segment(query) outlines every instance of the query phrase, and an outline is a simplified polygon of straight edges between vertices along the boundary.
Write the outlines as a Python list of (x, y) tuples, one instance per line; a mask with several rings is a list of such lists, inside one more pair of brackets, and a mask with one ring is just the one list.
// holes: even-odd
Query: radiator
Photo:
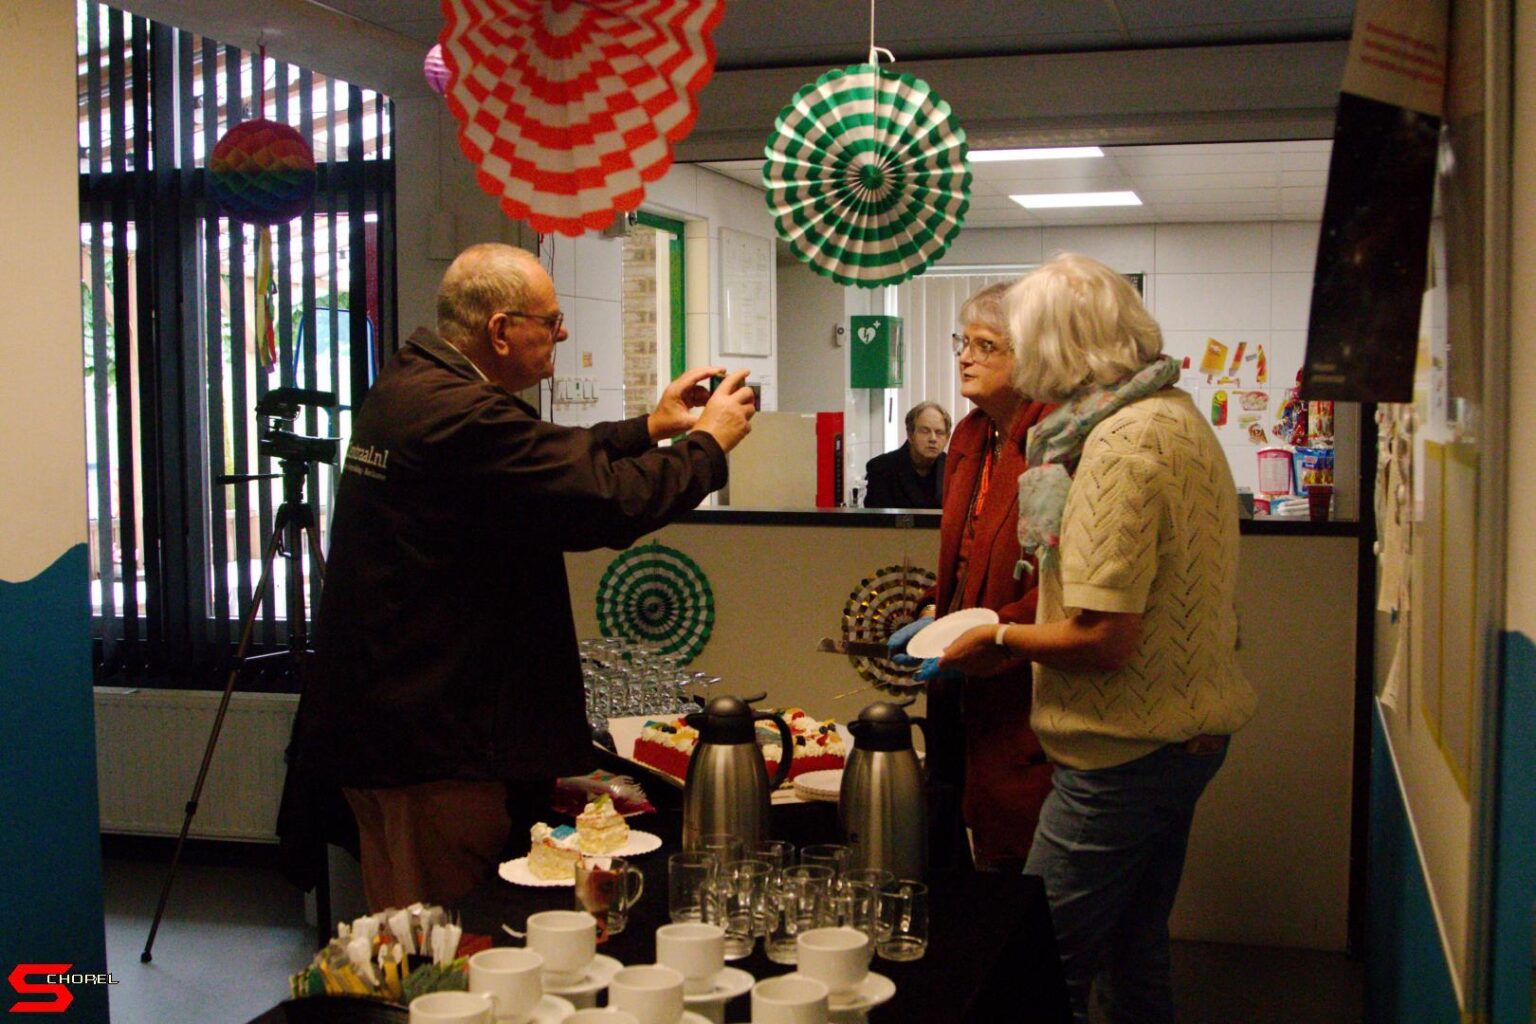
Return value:
[[(99, 687), (94, 690), (101, 828), (103, 832), (172, 836), (179, 833), (222, 692)], [(201, 838), (272, 842), (285, 771), (283, 756), (298, 698), (294, 695), (236, 693), (231, 700), (189, 835)]]

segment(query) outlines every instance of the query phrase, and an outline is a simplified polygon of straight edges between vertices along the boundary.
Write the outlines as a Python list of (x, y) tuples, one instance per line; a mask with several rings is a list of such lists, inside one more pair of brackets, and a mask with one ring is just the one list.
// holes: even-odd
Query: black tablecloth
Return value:
[[(892, 1001), (870, 1012), (873, 1021), (943, 1024), (950, 1022), (1047, 1022), (1059, 1024), (1070, 1019), (1043, 887), (1038, 877), (965, 871), (930, 878), (930, 942), (925, 958), (908, 963), (874, 959), (871, 969), (894, 980), (898, 990)], [(667, 921), (667, 855), (677, 849), (681, 820), (676, 810), (631, 819), (633, 826), (662, 836), (663, 848), (632, 860), (645, 874), (644, 896), (632, 910), (626, 930), (601, 946), (599, 951), (626, 964), (655, 963), (655, 930)], [(492, 935), (497, 945), (514, 943), (501, 928), (503, 922), (521, 931), (528, 915), (539, 910), (574, 908), (572, 889), (519, 887), (497, 879), (478, 888), (458, 908), (466, 931)], [(800, 844), (835, 839), (835, 804), (775, 806), (772, 833)], [(732, 963), (761, 979), (794, 970), (767, 960), (760, 943), (749, 957)], [(743, 996), (726, 1005), (726, 1022), (750, 1020), (750, 998)]]

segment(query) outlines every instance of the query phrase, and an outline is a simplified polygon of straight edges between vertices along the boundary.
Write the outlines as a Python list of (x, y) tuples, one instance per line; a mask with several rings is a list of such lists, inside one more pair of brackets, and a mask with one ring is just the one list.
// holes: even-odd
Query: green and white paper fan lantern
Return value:
[(653, 646), (680, 665), (688, 663), (703, 649), (711, 634), (714, 617), (713, 594), (706, 576), (697, 564), (682, 552), (654, 541), (622, 553), (609, 564), (598, 585), (595, 607), (599, 626), (604, 637), (623, 637), (632, 641)]
[(780, 235), (798, 257), (817, 272), (841, 283), (867, 287), (893, 285), (923, 272), (944, 253), (960, 229), (968, 207), (971, 181), (965, 134), (947, 105), (922, 80), (868, 63), (830, 71), (800, 90), (778, 116), (765, 148), (764, 178), (768, 206)]

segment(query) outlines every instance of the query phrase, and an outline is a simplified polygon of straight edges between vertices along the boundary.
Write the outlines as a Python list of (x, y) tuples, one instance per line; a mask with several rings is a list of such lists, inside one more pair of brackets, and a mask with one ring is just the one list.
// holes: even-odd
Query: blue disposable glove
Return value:
[(964, 673), (956, 669), (940, 667), (940, 658), (935, 657), (924, 660), (913, 677), (914, 681), (923, 682), (932, 682), (936, 681), (947, 683), (962, 681), (965, 677)]
[(905, 652), (907, 645), (912, 637), (934, 621), (932, 616), (924, 616), (897, 630), (888, 637), (886, 642), (893, 664), (905, 668), (919, 664), (919, 659), (908, 656)]

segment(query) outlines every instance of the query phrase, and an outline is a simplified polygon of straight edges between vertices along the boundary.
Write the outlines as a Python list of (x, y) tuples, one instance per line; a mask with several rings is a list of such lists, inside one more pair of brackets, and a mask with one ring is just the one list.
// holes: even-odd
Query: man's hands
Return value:
[(648, 417), (648, 432), (653, 440), (659, 441), (690, 430), (708, 432), (727, 453), (750, 432), (749, 421), (756, 411), (753, 392), (743, 386), (749, 371), (739, 370), (724, 377), (712, 394), (704, 384), (705, 380), (723, 375), (726, 371), (718, 366), (687, 370), (665, 389), (656, 408)]
[[(744, 385), (749, 371), (738, 370), (725, 377), (710, 395), (692, 429), (710, 434), (725, 452), (731, 451), (750, 431), (750, 420), (757, 412), (753, 391)], [(688, 380), (686, 373), (678, 382)]]
[(648, 431), (653, 441), (663, 440), (693, 428), (699, 414), (696, 410), (704, 406), (710, 398), (710, 391), (702, 384), (706, 380), (724, 373), (724, 369), (717, 366), (688, 370), (671, 383), (664, 391), (655, 409), (648, 417)]

